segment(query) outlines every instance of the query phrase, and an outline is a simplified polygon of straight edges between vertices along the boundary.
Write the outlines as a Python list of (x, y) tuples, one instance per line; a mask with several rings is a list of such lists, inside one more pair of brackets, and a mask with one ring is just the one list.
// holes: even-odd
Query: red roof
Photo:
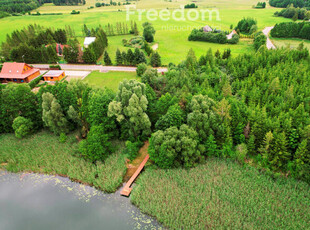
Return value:
[[(3, 66), (2, 70), (0, 74), (0, 78), (11, 78), (20, 79), (24, 79), (33, 74), (39, 71), (39, 69), (35, 69), (25, 63), (15, 63), (17, 62), (9, 63), (7, 62), (3, 64)], [(30, 68), (29, 69), (25, 71), (24, 68), (26, 67)]]

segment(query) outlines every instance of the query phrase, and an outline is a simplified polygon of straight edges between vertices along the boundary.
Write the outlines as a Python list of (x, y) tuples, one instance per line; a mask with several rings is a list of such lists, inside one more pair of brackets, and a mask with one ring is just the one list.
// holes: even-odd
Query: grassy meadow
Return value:
[[(178, 63), (185, 58), (189, 49), (193, 48), (197, 56), (205, 54), (210, 47), (214, 52), (218, 49), (221, 51), (228, 48), (232, 49), (232, 54), (236, 55), (250, 52), (254, 50), (249, 40), (241, 40), (239, 44), (235, 45), (207, 43), (208, 42), (189, 42), (187, 38), (193, 28), (199, 28), (205, 25), (209, 25), (222, 30), (229, 30), (231, 25), (236, 26), (237, 22), (244, 17), (252, 17), (257, 19), (259, 31), (267, 26), (271, 26), (279, 22), (288, 21), (292, 20), (281, 17), (273, 17), (274, 12), (280, 9), (269, 7), (265, 9), (253, 9), (252, 7), (257, 1), (234, 0), (236, 1), (221, 0), (223, 1), (210, 1), (212, 2), (198, 1), (197, 4), (202, 8), (210, 6), (214, 6), (218, 7), (220, 17), (220, 21), (216, 21), (213, 13), (212, 21), (204, 21), (200, 18), (196, 21), (176, 21), (172, 19), (165, 21), (159, 19), (151, 22), (154, 26), (156, 31), (155, 38), (155, 42), (159, 44), (158, 50), (162, 58), (162, 64), (166, 65), (171, 62)], [(63, 28), (69, 24), (75, 31), (80, 40), (83, 41), (82, 34), (82, 27), (84, 23), (90, 28), (100, 25), (114, 24), (117, 22), (126, 22), (126, 12), (124, 6), (119, 6), (114, 10), (109, 7), (102, 7), (88, 10), (87, 7), (95, 4), (95, 1), (87, 1), (86, 6), (54, 6), (51, 4), (45, 5), (37, 10), (41, 12), (56, 12), (65, 11), (63, 15), (50, 15), (32, 16), (28, 15), (17, 17), (9, 17), (0, 20), (1, 25), (0, 30), (0, 43), (4, 41), (8, 33), (34, 23), (42, 25), (46, 27)], [(167, 8), (171, 5), (170, 10), (188, 2), (182, 0), (169, 2), (165, 1), (158, 1), (142, 0), (135, 3), (138, 9), (151, 9), (149, 8), (162, 9)], [(116, 49), (126, 50), (122, 43), (123, 38), (130, 39), (130, 35), (124, 36), (110, 36), (108, 51), (113, 62)], [(142, 32), (142, 23), (146, 21), (146, 13), (142, 14), (142, 21), (138, 20), (138, 14), (136, 11), (134, 15), (130, 15), (130, 19), (137, 22), (140, 32)], [(77, 15), (68, 14), (72, 9), (81, 10), (81, 14)], [(185, 15), (189, 11), (185, 9)], [(127, 22), (128, 26), (130, 26), (130, 22)], [(119, 9), (123, 11), (116, 11)]]
[(66, 143), (59, 143), (59, 137), (48, 132), (41, 132), (20, 140), (18, 139), (12, 134), (8, 134), (0, 135), (0, 167), (12, 172), (18, 172), (29, 171), (48, 174), (58, 174), (63, 176), (67, 176), (74, 181), (76, 181), (92, 185), (97, 188), (106, 192), (115, 192), (122, 183), (126, 170), (125, 159), (121, 152), (124, 147), (123, 143), (117, 142), (113, 143), (117, 150), (114, 154), (109, 157), (104, 163), (93, 164), (82, 159), (82, 158), (73, 156), (77, 153), (78, 144), (74, 134), (69, 135)]
[(118, 88), (119, 83), (125, 79), (129, 80), (134, 79), (139, 80), (136, 76), (136, 72), (117, 72), (112, 71), (105, 73), (103, 73), (96, 71), (88, 75), (84, 80), (92, 86), (96, 88), (97, 87), (102, 88), (106, 87), (111, 89), (116, 92)]
[(197, 167), (188, 170), (184, 169), (177, 169), (163, 170), (152, 168), (147, 168), (145, 172), (138, 178), (137, 184), (132, 191), (131, 200), (137, 206), (144, 212), (157, 218), (157, 220), (170, 229), (308, 229), (310, 225), (310, 200), (309, 185), (292, 179), (282, 178), (275, 180), (268, 176), (262, 174), (253, 168), (240, 166), (239, 164), (221, 159), (209, 159), (206, 163)]
[(310, 41), (306, 40), (304, 40), (296, 38), (292, 38), (288, 39), (284, 38), (272, 38), (271, 37), (272, 41), (277, 48), (284, 48), (289, 47), (293, 49), (297, 48), (299, 45), (299, 44), (303, 42), (305, 48), (306, 47), (309, 51), (310, 49)]

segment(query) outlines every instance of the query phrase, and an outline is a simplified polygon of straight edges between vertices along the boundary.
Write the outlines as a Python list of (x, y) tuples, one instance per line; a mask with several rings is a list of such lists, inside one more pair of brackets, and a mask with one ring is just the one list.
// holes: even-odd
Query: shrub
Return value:
[(147, 69), (147, 65), (144, 63), (140, 63), (137, 67), (136, 72), (138, 77), (142, 77), (142, 76), (145, 72)]
[(200, 30), (196, 29), (193, 29), (191, 33), (188, 38), (189, 41), (204, 41), (213, 43), (217, 43), (224, 44), (228, 42), (226, 35), (224, 32), (216, 33), (208, 32), (204, 32)]
[(61, 143), (65, 143), (67, 141), (67, 137), (65, 133), (61, 133), (59, 137), (59, 142)]
[(267, 39), (267, 37), (261, 32), (259, 32), (255, 34), (254, 39), (254, 46), (255, 50), (258, 50), (261, 46), (266, 45)]
[(79, 146), (79, 150), (84, 158), (92, 162), (101, 161), (103, 161), (110, 155), (112, 148), (109, 138), (109, 135), (105, 134), (103, 130), (105, 130), (100, 126), (93, 126), (88, 134), (88, 136), (86, 140), (81, 141)]
[(33, 126), (33, 123), (28, 119), (21, 116), (19, 116), (14, 119), (13, 124), (12, 126), (15, 132), (15, 136), (18, 138), (22, 138), (30, 134), (32, 130)]
[(244, 163), (245, 159), (247, 155), (247, 145), (244, 143), (240, 144), (236, 146), (235, 156), (236, 160), (240, 163)]
[(139, 150), (143, 145), (143, 142), (138, 141), (136, 142), (126, 141), (126, 147), (124, 151), (126, 155), (127, 154), (128, 155), (128, 159), (132, 160), (136, 158), (138, 154)]

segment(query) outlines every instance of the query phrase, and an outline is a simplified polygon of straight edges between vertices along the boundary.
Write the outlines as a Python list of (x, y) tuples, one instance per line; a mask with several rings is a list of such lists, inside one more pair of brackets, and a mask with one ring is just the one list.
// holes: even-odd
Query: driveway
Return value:
[(273, 27), (268, 27), (264, 28), (264, 30), (262, 31), (267, 38), (267, 42), (266, 43), (267, 49), (276, 49), (275, 45), (273, 44), (269, 37), (269, 35), (270, 31), (275, 27), (271, 26)]

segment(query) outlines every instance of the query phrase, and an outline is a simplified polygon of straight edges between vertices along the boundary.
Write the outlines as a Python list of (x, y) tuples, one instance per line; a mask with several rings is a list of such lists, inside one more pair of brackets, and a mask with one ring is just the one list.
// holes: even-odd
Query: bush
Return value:
[(228, 42), (226, 35), (224, 32), (216, 33), (208, 32), (204, 32), (200, 30), (196, 29), (193, 29), (191, 33), (188, 38), (189, 41), (204, 41), (213, 43), (217, 43), (224, 44)]
[(81, 141), (79, 146), (79, 150), (84, 158), (92, 162), (100, 161), (104, 161), (110, 154), (112, 150), (112, 147), (109, 139), (109, 135), (105, 134), (102, 127), (98, 126), (93, 126), (88, 134), (88, 136), (86, 140)]
[(27, 84), (29, 85), (31, 89), (35, 88), (40, 81), (41, 81), (42, 77), (42, 75), (38, 77), (33, 80), (29, 83)]
[(124, 151), (125, 155), (126, 153), (128, 157), (128, 159), (132, 160), (136, 158), (138, 154), (139, 150), (143, 145), (143, 142), (138, 141), (136, 142), (126, 141), (126, 147)]
[(138, 77), (142, 77), (142, 76), (145, 72), (147, 69), (147, 65), (145, 63), (141, 63), (137, 66), (136, 73)]
[(29, 119), (19, 116), (14, 119), (13, 124), (12, 126), (15, 132), (15, 136), (20, 139), (30, 134), (33, 128), (33, 123)]
[(240, 144), (236, 146), (235, 157), (238, 162), (243, 164), (246, 158), (247, 154), (247, 145), (245, 143), (241, 143), (243, 144)]
[(56, 70), (61, 70), (61, 69), (60, 65), (51, 65), (50, 64), (49, 69)]
[(61, 133), (59, 137), (59, 142), (61, 143), (65, 143), (67, 141), (67, 137), (65, 133)]
[(266, 45), (267, 39), (267, 37), (261, 32), (259, 32), (255, 34), (254, 39), (254, 46), (255, 50), (258, 50), (261, 46)]
[(184, 6), (185, 10), (187, 8), (198, 8), (197, 4), (196, 6), (195, 3), (190, 3), (192, 4), (188, 4)]
[(72, 10), (73, 11), (69, 14), (74, 14), (72, 15), (76, 14), (80, 14), (80, 11)]

